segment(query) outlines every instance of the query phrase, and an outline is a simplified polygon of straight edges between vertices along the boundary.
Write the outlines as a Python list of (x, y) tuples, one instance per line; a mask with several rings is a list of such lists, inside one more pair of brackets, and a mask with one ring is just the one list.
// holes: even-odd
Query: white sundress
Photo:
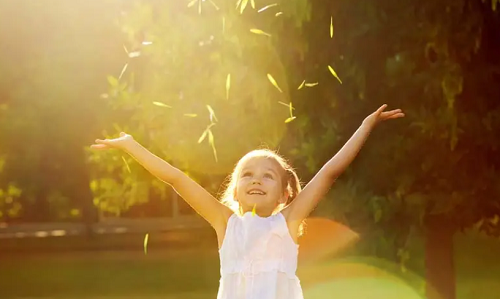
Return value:
[(221, 276), (217, 299), (304, 299), (299, 279), (296, 275), (298, 251), (298, 246), (291, 237), (284, 216), (280, 213), (267, 217), (262, 217), (248, 212), (241, 216), (234, 214), (229, 218), (223, 243), (219, 251)]

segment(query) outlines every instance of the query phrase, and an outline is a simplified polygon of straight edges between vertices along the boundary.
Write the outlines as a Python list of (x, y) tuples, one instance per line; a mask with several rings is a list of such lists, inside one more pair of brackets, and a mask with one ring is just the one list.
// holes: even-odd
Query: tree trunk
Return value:
[(453, 238), (455, 230), (451, 222), (445, 216), (427, 216), (426, 221), (425, 259), (426, 275), (427, 282), (426, 289), (428, 299), (456, 299), (456, 294), (455, 272), (454, 261)]

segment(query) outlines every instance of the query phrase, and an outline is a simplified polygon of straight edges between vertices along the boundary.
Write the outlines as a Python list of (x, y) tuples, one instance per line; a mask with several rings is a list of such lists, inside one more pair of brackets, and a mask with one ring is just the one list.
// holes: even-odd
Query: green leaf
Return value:
[(271, 37), (271, 35), (259, 29), (252, 28), (254, 29), (250, 29), (251, 32), (255, 34), (268, 36)]
[(329, 65), (328, 64), (328, 68), (334, 77), (342, 84), (342, 81), (341, 80), (336, 73), (333, 68)]
[(154, 104), (154, 105), (166, 108), (172, 108), (172, 107), (168, 105), (161, 102), (158, 102), (156, 101), (152, 103)]
[(278, 85), (276, 81), (271, 74), (267, 74), (267, 76), (269, 80), (279, 91), (280, 92), (282, 93), (282, 91), (280, 87)]

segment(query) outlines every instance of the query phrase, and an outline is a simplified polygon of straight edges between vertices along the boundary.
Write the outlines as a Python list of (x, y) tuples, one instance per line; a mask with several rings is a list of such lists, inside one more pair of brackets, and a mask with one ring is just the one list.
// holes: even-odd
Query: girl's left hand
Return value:
[(372, 126), (374, 126), (380, 122), (385, 120), (392, 119), (401, 118), (405, 116), (401, 109), (397, 109), (389, 111), (384, 111), (388, 105), (384, 104), (378, 109), (367, 117), (365, 119), (362, 123)]

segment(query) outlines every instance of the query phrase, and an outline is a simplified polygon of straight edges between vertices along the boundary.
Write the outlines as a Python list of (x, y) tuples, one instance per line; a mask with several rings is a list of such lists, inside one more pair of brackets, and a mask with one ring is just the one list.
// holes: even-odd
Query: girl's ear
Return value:
[(285, 190), (285, 191), (283, 195), (279, 200), (279, 203), (282, 204), (286, 204), (288, 201), (289, 195), (290, 197), (288, 190)]

